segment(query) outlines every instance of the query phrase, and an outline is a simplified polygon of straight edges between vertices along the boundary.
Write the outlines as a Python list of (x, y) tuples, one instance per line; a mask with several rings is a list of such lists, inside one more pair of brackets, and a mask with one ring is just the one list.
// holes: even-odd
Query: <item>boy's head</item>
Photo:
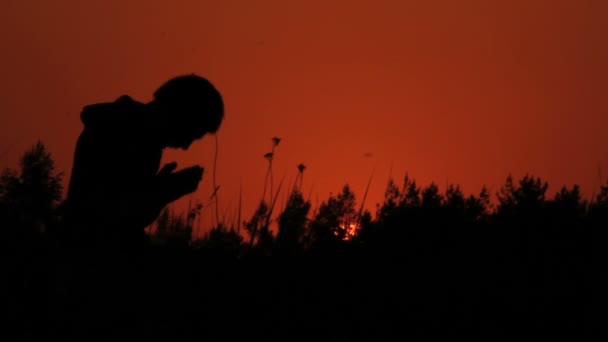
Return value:
[(207, 79), (193, 74), (175, 77), (169, 80), (156, 90), (152, 104), (160, 117), (161, 129), (165, 135), (167, 147), (173, 147), (188, 148), (193, 141), (201, 138), (208, 133), (216, 133), (220, 126), (224, 115), (224, 106), (221, 94)]

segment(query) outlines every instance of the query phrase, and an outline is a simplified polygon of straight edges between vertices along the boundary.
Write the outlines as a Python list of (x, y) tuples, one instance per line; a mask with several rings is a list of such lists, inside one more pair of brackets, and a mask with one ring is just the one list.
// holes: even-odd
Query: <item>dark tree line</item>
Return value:
[[(375, 215), (360, 208), (348, 184), (314, 209), (296, 185), (290, 190), (284, 207), (273, 217), (276, 197), (264, 198), (250, 220), (228, 224), (220, 222), (200, 239), (191, 238), (203, 206), (199, 205), (181, 215), (168, 209), (160, 215), (151, 234), (150, 248), (146, 255), (123, 260), (105, 256), (102, 263), (85, 264), (53, 256), (54, 232), (61, 231), (61, 207), (62, 175), (55, 170), (51, 155), (40, 142), (22, 156), (20, 170), (5, 169), (0, 180), (0, 224), (4, 248), (20, 256), (12, 265), (15, 272), (8, 302), (24, 336), (62, 336), (68, 332), (82, 337), (100, 329), (112, 337), (132, 324), (134, 337), (147, 337), (154, 325), (170, 338), (184, 339), (207, 338), (213, 340), (236, 337), (389, 340), (396, 336), (465, 335), (502, 336), (512, 334), (601, 335), (602, 316), (597, 314), (605, 300), (597, 289), (605, 278), (605, 244), (608, 224), (608, 183), (600, 187), (598, 195), (589, 200), (583, 199), (579, 186), (565, 187), (550, 195), (547, 182), (530, 174), (517, 181), (509, 176), (496, 194), (495, 205), (486, 187), (477, 194), (465, 195), (458, 185), (449, 185), (443, 192), (433, 183), (423, 188), (407, 175), (400, 184), (391, 179), (387, 185), (383, 203), (378, 204)], [(75, 286), (56, 282), (63, 272), (84, 277), (80, 269), (91, 269), (92, 265), (103, 271), (86, 273), (95, 280), (73, 290), (86, 298), (105, 291), (104, 303), (115, 301), (122, 304), (109, 308), (94, 300), (81, 310), (94, 315), (73, 327), (66, 323), (73, 314), (70, 298), (58, 296)], [(105, 324), (100, 307), (124, 313)], [(57, 271), (58, 260), (67, 260), (71, 271)], [(120, 276), (124, 285), (117, 286), (104, 282)], [(50, 302), (64, 308), (58, 316)]]
[(20, 171), (9, 168), (4, 168), (0, 176), (0, 226), (2, 230), (0, 235), (5, 237), (5, 242), (21, 242), (34, 241), (58, 223), (58, 205), (61, 200), (63, 175), (55, 170), (54, 162), (51, 155), (42, 143), (38, 142), (31, 149), (24, 153), (20, 161)]

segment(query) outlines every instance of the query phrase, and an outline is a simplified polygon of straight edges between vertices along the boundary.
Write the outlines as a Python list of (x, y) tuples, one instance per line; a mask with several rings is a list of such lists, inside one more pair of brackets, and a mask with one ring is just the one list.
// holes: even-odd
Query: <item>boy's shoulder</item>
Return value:
[(85, 125), (101, 125), (120, 122), (126, 124), (132, 121), (137, 121), (145, 106), (145, 104), (136, 101), (127, 95), (122, 95), (113, 102), (97, 103), (88, 105), (84, 107), (81, 113), (81, 120)]
[(128, 106), (143, 106), (143, 104), (135, 100), (131, 97), (128, 95), (123, 95), (119, 97), (114, 101), (114, 104)]

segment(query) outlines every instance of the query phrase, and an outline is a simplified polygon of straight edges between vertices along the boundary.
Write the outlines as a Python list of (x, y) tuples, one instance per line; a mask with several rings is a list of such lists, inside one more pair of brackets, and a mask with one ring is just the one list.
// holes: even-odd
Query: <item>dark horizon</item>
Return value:
[[(605, 264), (608, 218), (608, 179), (593, 202), (583, 202), (577, 187), (565, 188), (554, 196), (547, 194), (547, 183), (536, 177), (507, 180), (501, 191), (498, 207), (490, 209), (488, 192), (466, 197), (456, 186), (444, 193), (435, 186), (419, 186), (411, 177), (404, 183), (388, 183), (385, 200), (376, 217), (362, 210), (355, 194), (348, 187), (323, 201), (315, 213), (301, 192), (294, 189), (290, 203), (271, 217), (263, 205), (253, 217), (243, 216), (243, 228), (233, 226), (217, 227), (202, 239), (192, 240), (192, 233), (200, 211), (189, 218), (175, 219), (165, 210), (157, 220), (159, 227), (144, 244), (119, 244), (86, 234), (79, 240), (66, 239), (62, 231), (61, 184), (48, 151), (39, 143), (23, 154), (24, 166), (12, 173), (4, 169), (0, 190), (0, 224), (3, 228), (4, 248), (11, 257), (7, 309), (21, 339), (59, 338), (94, 339), (125, 337), (139, 338), (160, 337), (188, 341), (204, 339), (223, 340), (234, 338), (290, 339), (391, 340), (410, 337), (503, 336), (602, 336), (600, 310), (605, 297), (595, 291), (606, 273), (595, 265)], [(351, 221), (359, 228), (353, 236), (343, 228)], [(279, 228), (275, 233), (268, 228), (275, 218)]]

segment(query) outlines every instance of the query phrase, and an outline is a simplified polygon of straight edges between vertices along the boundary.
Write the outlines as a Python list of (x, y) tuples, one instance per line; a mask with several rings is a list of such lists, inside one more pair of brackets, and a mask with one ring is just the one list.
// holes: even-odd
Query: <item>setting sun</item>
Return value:
[(352, 239), (357, 233), (358, 229), (357, 224), (353, 223), (348, 224), (348, 229), (344, 228), (347, 226), (346, 225), (345, 223), (341, 223), (338, 227), (340, 228), (333, 233), (337, 236), (343, 236), (343, 240), (347, 241)]

